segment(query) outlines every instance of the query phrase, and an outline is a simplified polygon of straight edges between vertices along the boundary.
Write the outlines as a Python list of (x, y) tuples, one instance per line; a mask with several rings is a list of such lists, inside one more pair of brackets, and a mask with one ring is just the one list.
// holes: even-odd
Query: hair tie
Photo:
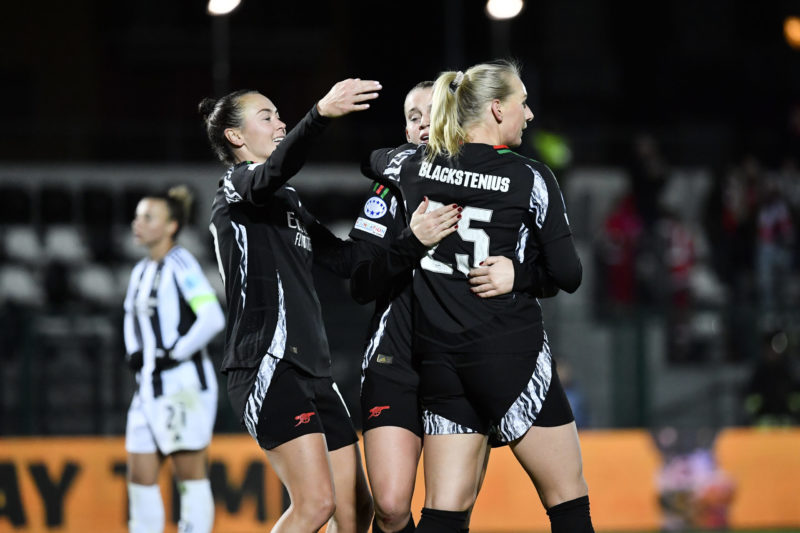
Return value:
[(458, 87), (460, 86), (463, 81), (464, 77), (464, 73), (462, 71), (458, 71), (454, 79), (450, 84), (449, 87), (452, 92), (455, 92)]

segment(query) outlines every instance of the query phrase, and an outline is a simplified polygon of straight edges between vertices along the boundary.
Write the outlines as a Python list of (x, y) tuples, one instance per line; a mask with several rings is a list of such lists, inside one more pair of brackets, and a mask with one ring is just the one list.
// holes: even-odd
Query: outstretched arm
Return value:
[(224, 180), (224, 186), (230, 191), (226, 196), (230, 202), (243, 201), (258, 204), (262, 203), (301, 169), (307, 159), (310, 150), (332, 119), (369, 108), (368, 101), (377, 98), (381, 85), (375, 80), (347, 79), (337, 83), (329, 91), (288, 134), (264, 163), (237, 166)]

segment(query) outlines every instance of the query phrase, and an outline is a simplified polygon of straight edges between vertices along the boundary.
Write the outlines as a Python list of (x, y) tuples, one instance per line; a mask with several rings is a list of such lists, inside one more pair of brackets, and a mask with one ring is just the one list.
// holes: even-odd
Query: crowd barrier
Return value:
[[(122, 437), (41, 438), (0, 438), (0, 532), (121, 533), (127, 532), (126, 462)], [(764, 431), (732, 428), (718, 434), (714, 451), (720, 465), (735, 481), (735, 494), (729, 512), (730, 528), (786, 528), (800, 526), (800, 429)], [(663, 519), (656, 479), (664, 460), (648, 432), (636, 430), (602, 431), (581, 431), (584, 472), (590, 488), (592, 518), (597, 531), (658, 531)], [(286, 505), (283, 488), (261, 452), (248, 435), (216, 435), (210, 449), (210, 476), (216, 503), (215, 531), (222, 533), (268, 532)], [(497, 532), (549, 531), (549, 521), (530, 482), (507, 447), (492, 451), (487, 476), (472, 517), (471, 532)], [(167, 467), (160, 481), (167, 511), (168, 532), (174, 532), (179, 509), (177, 493)], [(413, 508), (417, 517), (424, 498), (423, 477), (420, 469)]]

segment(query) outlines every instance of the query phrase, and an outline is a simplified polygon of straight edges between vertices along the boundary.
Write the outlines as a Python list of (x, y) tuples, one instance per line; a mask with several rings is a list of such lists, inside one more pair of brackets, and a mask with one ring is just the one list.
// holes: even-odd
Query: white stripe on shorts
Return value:
[(494, 435), (500, 443), (508, 443), (522, 436), (532, 426), (541, 410), (551, 383), (552, 371), (551, 353), (546, 333), (545, 333), (541, 351), (538, 356), (536, 366), (528, 384), (503, 417), (498, 425), (493, 428)]
[(267, 355), (262, 358), (252, 391), (247, 400), (243, 417), (246, 428), (252, 437), (258, 441), (257, 433), (257, 429), (261, 408), (268, 389), (280, 359)]
[(441, 435), (464, 434), (473, 434), (478, 432), (474, 429), (461, 425), (442, 416), (429, 411), (425, 409), (422, 416), (423, 430), (425, 435)]

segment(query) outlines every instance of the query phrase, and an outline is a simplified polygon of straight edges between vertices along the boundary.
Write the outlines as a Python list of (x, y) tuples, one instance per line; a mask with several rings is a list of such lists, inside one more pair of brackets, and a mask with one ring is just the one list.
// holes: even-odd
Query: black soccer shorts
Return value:
[(229, 398), (235, 412), (240, 414), (242, 423), (263, 449), (268, 450), (307, 434), (320, 432), (325, 435), (329, 452), (357, 442), (358, 438), (348, 411), (335, 383), (331, 377), (318, 377), (310, 375), (294, 365), (267, 355), (258, 369), (232, 369), (227, 373)]
[[(444, 422), (456, 424), (490, 436), (493, 445), (504, 445), (523, 436), (532, 425), (550, 427), (566, 424), (575, 420), (559, 379), (549, 349), (549, 345), (545, 342), (540, 353), (490, 354), (456, 354), (448, 353), (424, 354), (421, 369), (420, 397), (425, 410), (438, 416)], [(426, 426), (426, 434), (443, 434), (436, 428)]]

